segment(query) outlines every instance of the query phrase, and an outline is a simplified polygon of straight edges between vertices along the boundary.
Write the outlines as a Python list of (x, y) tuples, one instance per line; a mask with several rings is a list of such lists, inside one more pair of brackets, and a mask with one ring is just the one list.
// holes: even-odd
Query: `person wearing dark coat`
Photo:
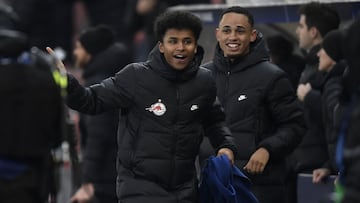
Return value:
[[(81, 203), (86, 199), (96, 199), (92, 202), (107, 203), (117, 203), (116, 188), (116, 160), (117, 146), (116, 137), (118, 125), (118, 117), (119, 115), (117, 111), (108, 111), (99, 115), (91, 116), (83, 114), (80, 117), (81, 129), (81, 135), (84, 139), (82, 148), (84, 148), (83, 158), (82, 179), (82, 186), (71, 200), (76, 200)], [(130, 62), (131, 56), (124, 45), (115, 41), (114, 31), (109, 26), (103, 25), (99, 25), (85, 29), (81, 34), (75, 44), (74, 54), (76, 61), (76, 66), (83, 69), (82, 78), (86, 87), (93, 85), (108, 77), (112, 76)], [(85, 187), (87, 191), (93, 191), (93, 196), (83, 192)]]
[(299, 24), (296, 30), (299, 40), (299, 47), (306, 52), (305, 61), (306, 59), (306, 65), (299, 80), (299, 85), (297, 89), (297, 95), (304, 107), (305, 113), (305, 119), (307, 128), (305, 136), (300, 144), (291, 156), (290, 160), (292, 169), (297, 173), (302, 172), (312, 173), (312, 170), (321, 166), (328, 158), (327, 147), (321, 115), (321, 95), (320, 91), (322, 88), (324, 78), (324, 74), (318, 70), (318, 64), (319, 62), (317, 54), (321, 48), (321, 43), (328, 32), (338, 28), (340, 21), (338, 13), (330, 6), (326, 4), (317, 2), (312, 2), (302, 5), (299, 9), (300, 18), (299, 20)]
[(341, 126), (339, 132), (336, 159), (337, 157), (337, 165), (340, 171), (339, 183), (344, 187), (342, 199), (338, 202), (345, 203), (360, 202), (360, 157), (359, 153), (360, 149), (360, 139), (359, 135), (360, 129), (360, 83), (359, 79), (360, 75), (360, 59), (359, 55), (360, 51), (360, 41), (358, 35), (360, 31), (360, 17), (358, 16), (350, 25), (345, 34), (343, 46), (344, 56), (348, 64), (346, 78), (343, 83), (344, 86), (343, 91), (343, 95), (341, 103), (345, 110), (341, 118)]
[(327, 145), (324, 128), (322, 120), (321, 91), (324, 81), (324, 74), (318, 70), (318, 64), (319, 62), (317, 54), (320, 49), (323, 39), (329, 31), (337, 29), (340, 23), (339, 13), (329, 4), (318, 2), (309, 2), (299, 7), (299, 23), (296, 29), (296, 33), (299, 41), (299, 48), (304, 52), (306, 65), (300, 77), (298, 86), (296, 90), (298, 98), (303, 106), (306, 125), (307, 128), (302, 141), (292, 154), (288, 157), (288, 163), (287, 184), (289, 189), (287, 193), (288, 197), (288, 203), (297, 203), (297, 177), (299, 173), (303, 173), (312, 174), (314, 169), (322, 167), (324, 163), (329, 159), (328, 154)]
[[(194, 203), (198, 201), (197, 189), (198, 185), (197, 176), (195, 168), (195, 161), (204, 135), (209, 138), (214, 148), (213, 154), (226, 155), (233, 164), (236, 153), (236, 147), (232, 140), (230, 131), (225, 125), (225, 115), (221, 106), (216, 97), (216, 87), (211, 72), (204, 68), (199, 67), (203, 56), (203, 49), (197, 43), (202, 28), (202, 24), (199, 18), (189, 12), (181, 11), (167, 11), (156, 19), (154, 31), (159, 41), (149, 55), (149, 61), (129, 64), (114, 76), (106, 79), (99, 83), (84, 89), (70, 74), (67, 102), (68, 106), (81, 112), (91, 114), (98, 114), (105, 111), (121, 109), (118, 135), (117, 180), (117, 194), (119, 202), (134, 203), (142, 202), (155, 203), (172, 203), (183, 202)], [(63, 69), (60, 63), (59, 68)], [(50, 47), (48, 51), (52, 53)]]
[(22, 20), (12, 8), (4, 4), (0, 4), (0, 92), (1, 96), (0, 107), (0, 203), (43, 203), (48, 202), (49, 197), (55, 198), (56, 191), (54, 163), (51, 152), (59, 146), (63, 140), (64, 125), (64, 106), (59, 87), (53, 76), (56, 72), (55, 64), (47, 54), (35, 47), (31, 47), (28, 34), (24, 30), (21, 25)]
[[(254, 29), (254, 22), (252, 14), (244, 8), (236, 6), (224, 10), (221, 15), (219, 25), (216, 31), (217, 43), (213, 61), (203, 65), (212, 71), (216, 82), (218, 97), (224, 107), (226, 115), (226, 121), (235, 139), (239, 152), (234, 164), (245, 172), (253, 183), (252, 190), (260, 202), (265, 203), (278, 202), (284, 202), (284, 191), (285, 157), (294, 150), (300, 142), (305, 129), (304, 123), (303, 112), (286, 73), (277, 66), (269, 61), (269, 57), (262, 34)], [(200, 155), (200, 162), (208, 157), (207, 151), (210, 146), (204, 141)]]
[(338, 172), (335, 161), (335, 151), (338, 133), (335, 129), (336, 115), (335, 111), (339, 106), (340, 97), (342, 90), (342, 80), (345, 69), (347, 65), (343, 59), (343, 55), (341, 47), (343, 42), (343, 34), (341, 30), (333, 30), (327, 34), (322, 43), (322, 47), (317, 54), (319, 58), (319, 71), (325, 72), (324, 83), (321, 93), (322, 119), (324, 127), (327, 144), (328, 154), (329, 160), (323, 163), (323, 167), (313, 170), (313, 183), (321, 183), (327, 177), (330, 175), (336, 175)]

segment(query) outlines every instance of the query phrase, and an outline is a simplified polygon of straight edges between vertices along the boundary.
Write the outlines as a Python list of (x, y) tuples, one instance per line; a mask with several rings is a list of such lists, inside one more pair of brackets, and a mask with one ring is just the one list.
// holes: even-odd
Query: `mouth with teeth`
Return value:
[(174, 55), (174, 57), (178, 62), (182, 63), (186, 62), (186, 58), (188, 58), (184, 55), (178, 54), (176, 55)]
[(239, 49), (240, 45), (241, 44), (233, 43), (228, 43), (226, 44), (229, 49), (229, 50), (233, 51), (237, 51)]

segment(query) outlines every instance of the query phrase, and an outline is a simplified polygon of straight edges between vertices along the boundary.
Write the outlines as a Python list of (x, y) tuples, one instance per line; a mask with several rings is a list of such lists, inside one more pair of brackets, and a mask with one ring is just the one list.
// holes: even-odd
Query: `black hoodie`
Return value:
[(131, 200), (135, 202), (148, 201), (149, 197), (158, 198), (156, 202), (181, 202), (185, 200), (196, 202), (196, 173), (194, 163), (204, 134), (209, 137), (216, 149), (226, 147), (236, 152), (235, 147), (229, 139), (230, 132), (224, 125), (225, 116), (220, 105), (216, 100), (216, 87), (210, 71), (199, 67), (203, 54), (202, 48), (198, 46), (198, 51), (192, 63), (184, 70), (176, 71), (167, 63), (158, 48), (153, 49), (147, 62), (130, 64), (114, 76), (84, 90), (72, 77), (70, 84), (68, 102), (69, 106), (79, 111), (96, 114), (108, 109), (121, 108), (122, 114), (119, 124), (118, 139), (118, 184), (117, 191), (120, 201)]
[(255, 152), (258, 148), (262, 147), (268, 150), (270, 154), (270, 159), (263, 174), (259, 175), (248, 175), (255, 184), (274, 184), (283, 182), (285, 170), (284, 164), (286, 155), (293, 151), (300, 141), (304, 132), (304, 124), (303, 113), (290, 82), (283, 71), (275, 65), (268, 61), (269, 57), (262, 36), (258, 33), (256, 41), (250, 44), (250, 50), (248, 54), (232, 61), (225, 57), (218, 44), (213, 61), (204, 66), (213, 71), (217, 87), (217, 94), (225, 110), (227, 123), (235, 139), (239, 152), (236, 164), (239, 168), (243, 168), (250, 158), (251, 154)]

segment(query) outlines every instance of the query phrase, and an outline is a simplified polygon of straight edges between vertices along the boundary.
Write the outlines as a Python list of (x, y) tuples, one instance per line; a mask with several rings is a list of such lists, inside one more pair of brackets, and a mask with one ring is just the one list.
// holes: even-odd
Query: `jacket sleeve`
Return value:
[(86, 88), (79, 84), (79, 83), (73, 76), (69, 75), (69, 84), (67, 89), (68, 93), (66, 102), (69, 107), (80, 112), (88, 114), (98, 114), (110, 110), (110, 109), (125, 108), (130, 106), (132, 102), (133, 94), (135, 88), (134, 81), (136, 81), (135, 77), (134, 68), (129, 65), (119, 72), (113, 77), (108, 78), (99, 83)]
[(235, 158), (236, 157), (237, 151), (233, 138), (229, 129), (226, 125), (225, 122), (225, 114), (221, 105), (218, 99), (216, 97), (216, 99), (209, 109), (204, 117), (205, 118), (203, 123), (204, 125), (204, 131), (214, 149), (217, 151), (222, 148), (228, 148), (232, 150), (234, 154)]
[(301, 105), (297, 99), (294, 90), (292, 89), (290, 81), (286, 78), (284, 74), (279, 75), (275, 77), (268, 89), (266, 95), (266, 101), (272, 122), (272, 129), (271, 135), (266, 138), (260, 142), (258, 148), (263, 147), (269, 151), (271, 160), (275, 160), (282, 159), (295, 149), (300, 142), (305, 132), (305, 125), (303, 111)]
[(328, 146), (329, 160), (331, 168), (332, 169), (336, 169), (335, 157), (335, 153), (337, 140), (337, 134), (338, 134), (335, 129), (335, 124), (336, 120), (335, 115), (336, 115), (335, 110), (339, 104), (340, 95), (342, 90), (341, 81), (341, 77), (336, 77), (329, 79), (329, 80), (325, 85), (322, 97), (323, 103), (322, 101), (323, 107), (323, 119), (325, 130), (326, 128), (325, 135)]

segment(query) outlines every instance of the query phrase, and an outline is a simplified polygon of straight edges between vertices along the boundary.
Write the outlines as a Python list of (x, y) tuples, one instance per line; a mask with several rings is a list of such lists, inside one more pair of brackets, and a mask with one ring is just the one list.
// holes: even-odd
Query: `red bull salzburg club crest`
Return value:
[(146, 110), (153, 113), (157, 116), (161, 116), (165, 114), (166, 110), (166, 106), (161, 102), (161, 99), (158, 99), (158, 102), (153, 104), (148, 108), (146, 108)]

